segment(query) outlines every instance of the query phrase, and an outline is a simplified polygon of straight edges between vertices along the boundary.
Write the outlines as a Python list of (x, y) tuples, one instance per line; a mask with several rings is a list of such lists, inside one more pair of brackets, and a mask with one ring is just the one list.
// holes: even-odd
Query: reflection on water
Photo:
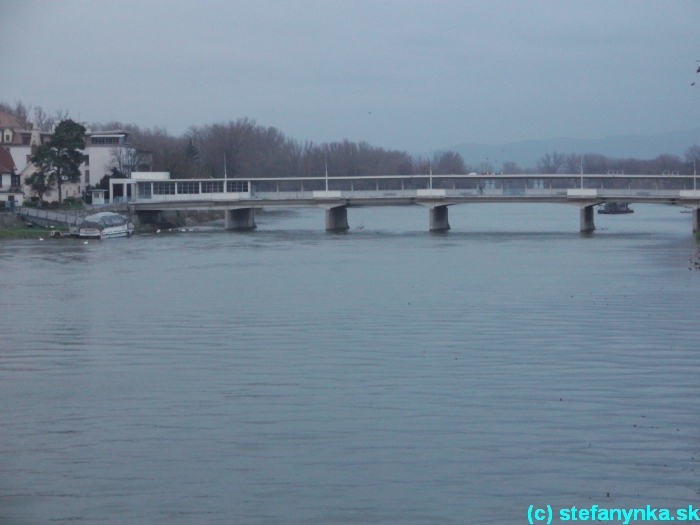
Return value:
[(0, 246), (4, 307), (0, 322), (0, 522), (41, 523), (54, 519), (115, 523), (519, 523), (529, 504), (681, 507), (697, 500), (698, 420), (700, 413), (697, 297), (700, 273), (687, 267), (699, 248), (690, 233), (690, 219), (675, 208), (637, 205), (634, 216), (596, 216), (597, 232), (590, 237), (578, 234), (578, 208), (546, 205), (476, 205), (450, 209), (451, 233), (438, 236), (427, 233), (427, 211), (420, 208), (351, 209), (349, 233), (331, 236), (323, 232), (323, 209), (257, 218), (259, 230), (241, 235), (218, 230), (168, 233), (84, 244), (71, 241), (4, 241)]

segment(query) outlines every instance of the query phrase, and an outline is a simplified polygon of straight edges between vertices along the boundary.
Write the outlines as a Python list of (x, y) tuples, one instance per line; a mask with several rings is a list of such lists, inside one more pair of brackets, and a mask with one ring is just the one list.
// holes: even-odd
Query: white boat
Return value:
[(78, 233), (79, 237), (104, 239), (129, 236), (133, 234), (134, 226), (124, 217), (118, 214), (110, 212), (102, 212), (86, 217), (78, 227)]

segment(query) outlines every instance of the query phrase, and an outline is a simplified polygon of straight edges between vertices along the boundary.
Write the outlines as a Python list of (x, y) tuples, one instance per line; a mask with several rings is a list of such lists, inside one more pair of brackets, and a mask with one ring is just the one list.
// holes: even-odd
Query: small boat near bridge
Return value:
[(628, 204), (623, 202), (606, 202), (599, 207), (598, 212), (600, 214), (623, 214), (634, 213), (634, 210), (630, 208)]
[(132, 235), (134, 231), (134, 225), (121, 215), (113, 212), (101, 212), (86, 217), (78, 227), (78, 236), (82, 238), (97, 238), (102, 239), (122, 237), (126, 237)]

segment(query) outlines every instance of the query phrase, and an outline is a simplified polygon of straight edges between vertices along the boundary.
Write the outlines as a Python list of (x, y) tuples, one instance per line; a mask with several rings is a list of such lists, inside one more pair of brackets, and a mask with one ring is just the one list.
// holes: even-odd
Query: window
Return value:
[(120, 137), (91, 137), (90, 141), (92, 145), (111, 145), (120, 143)]
[(232, 180), (227, 180), (227, 192), (248, 192), (248, 181)]
[(85, 170), (85, 183), (88, 184), (89, 184), (90, 180), (90, 172), (89, 170)]
[(26, 155), (26, 163), (29, 164), (31, 159), (31, 155)]
[(153, 194), (158, 195), (175, 195), (175, 183), (171, 182), (153, 182)]
[(224, 190), (223, 185), (223, 181), (207, 181), (202, 183), (201, 192), (204, 193), (223, 193)]
[(85, 160), (84, 162), (85, 166), (89, 166), (90, 164), (89, 162), (90, 158), (89, 160), (89, 155), (87, 155), (85, 156)]
[(138, 199), (151, 199), (151, 182), (141, 182), (137, 184), (138, 190)]
[(178, 182), (177, 185), (177, 190), (178, 194), (196, 194), (200, 193), (199, 182)]
[(23, 135), (22, 138), (22, 144), (25, 145), (29, 145), (30, 143), (31, 136), (29, 135)]

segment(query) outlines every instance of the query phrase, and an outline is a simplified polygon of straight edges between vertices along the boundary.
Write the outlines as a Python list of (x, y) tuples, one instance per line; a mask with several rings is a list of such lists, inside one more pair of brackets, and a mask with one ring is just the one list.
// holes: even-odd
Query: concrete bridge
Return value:
[(510, 175), (481, 174), (477, 175), (397, 175), (354, 177), (328, 177), (225, 179), (149, 180), (142, 175), (139, 179), (111, 179), (114, 184), (123, 184), (123, 195), (128, 197), (130, 209), (145, 222), (159, 222), (162, 210), (223, 210), (225, 214), (225, 228), (231, 230), (247, 230), (255, 228), (255, 209), (277, 207), (318, 207), (326, 210), (326, 231), (348, 230), (347, 210), (354, 207), (379, 206), (420, 205), (429, 209), (429, 229), (433, 231), (449, 231), (448, 206), (478, 202), (541, 202), (569, 204), (580, 208), (580, 231), (594, 231), (594, 206), (608, 202), (637, 203), (661, 203), (692, 208), (693, 231), (700, 229), (700, 193), (694, 176), (668, 175), (587, 175), (565, 174), (548, 175), (534, 174)]

